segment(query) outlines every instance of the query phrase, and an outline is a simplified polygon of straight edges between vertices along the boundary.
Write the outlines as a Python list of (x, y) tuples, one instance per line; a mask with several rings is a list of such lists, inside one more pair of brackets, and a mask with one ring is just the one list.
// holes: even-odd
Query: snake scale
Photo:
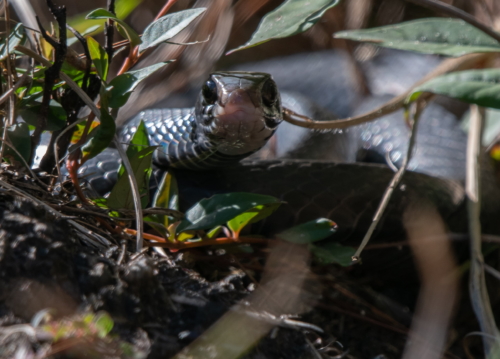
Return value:
[[(252, 192), (276, 196), (286, 202), (270, 219), (257, 225), (256, 231), (267, 234), (319, 217), (332, 218), (339, 226), (339, 236), (365, 230), (386, 187), (395, 172), (382, 164), (352, 163), (358, 160), (386, 163), (398, 168), (407, 147), (408, 130), (399, 112), (367, 125), (357, 127), (342, 133), (305, 133), (303, 129), (291, 130), (289, 124), (281, 122), (282, 101), (285, 106), (316, 119), (333, 119), (332, 109), (342, 116), (354, 113), (348, 109), (350, 102), (354, 103), (352, 90), (344, 89), (346, 102), (334, 109), (324, 106), (332, 101), (330, 92), (307, 92), (314, 101), (295, 90), (301, 86), (282, 86), (283, 78), (277, 69), (284, 61), (272, 60), (262, 64), (245, 67), (252, 72), (218, 72), (211, 75), (199, 91), (196, 107), (182, 109), (164, 108), (144, 110), (122, 126), (121, 138), (124, 143), (128, 142), (139, 121), (145, 121), (152, 145), (161, 146), (154, 156), (154, 163), (159, 168), (168, 168), (176, 175), (180, 188), (181, 210), (185, 210), (198, 201), (216, 193), (235, 192)], [(415, 155), (402, 184), (396, 192), (383, 222), (383, 233), (401, 230), (401, 214), (410, 203), (424, 200), (434, 204), (454, 231), (464, 231), (463, 185), (466, 136), (458, 127), (455, 115), (439, 104), (431, 104), (422, 116)], [(80, 168), (80, 173), (100, 194), (109, 191), (115, 181), (119, 159), (115, 150), (109, 149)], [(297, 58), (290, 61), (289, 73), (305, 72), (301, 78), (311, 77), (308, 65), (315, 74), (322, 71), (320, 62), (345, 61), (341, 54), (329, 52), (318, 62), (316, 55), (310, 55), (305, 66)], [(251, 155), (263, 147), (276, 130), (278, 149), (274, 151), (280, 159), (264, 160)], [(388, 96), (378, 96), (365, 101), (356, 111), (360, 114), (386, 100)], [(317, 145), (319, 155), (307, 150), (308, 142)], [(158, 181), (162, 171), (158, 170), (152, 180), (152, 188)], [(271, 76), (257, 70), (272, 73), (281, 91), (281, 97)], [(436, 58), (426, 58), (426, 63), (437, 64)], [(303, 145), (296, 145), (296, 138), (302, 136)], [(319, 88), (321, 79), (316, 77), (312, 79)], [(485, 229), (496, 233), (496, 224)], [(377, 88), (377, 81), (372, 79), (373, 87)], [(296, 84), (308, 85), (298, 80)], [(342, 89), (335, 94), (342, 96)], [(342, 85), (346, 85), (346, 74), (344, 79)]]

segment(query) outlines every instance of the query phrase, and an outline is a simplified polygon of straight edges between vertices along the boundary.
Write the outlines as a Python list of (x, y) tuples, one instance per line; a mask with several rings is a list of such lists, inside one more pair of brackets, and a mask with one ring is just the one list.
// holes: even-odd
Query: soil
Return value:
[[(226, 313), (234, 312), (235, 305), (251, 301), (260, 286), (267, 260), (277, 246), (254, 246), (252, 253), (242, 250), (238, 245), (169, 253), (164, 258), (150, 249), (137, 254), (132, 252), (132, 243), (122, 242), (106, 246), (98, 245), (77, 234), (67, 219), (58, 219), (31, 201), (8, 193), (0, 193), (0, 336), (0, 357), (43, 357), (47, 355), (59, 358), (74, 357), (134, 357), (163, 358), (171, 357), (198, 338)], [(419, 290), (419, 281), (408, 249), (394, 248), (367, 251), (363, 265), (344, 268), (334, 265), (320, 265), (307, 259), (309, 270), (294, 264), (294, 256), (279, 255), (297, 271), (313, 271), (305, 277), (300, 296), (309, 297), (286, 318), (266, 317), (257, 320), (270, 324), (262, 339), (245, 351), (244, 358), (320, 358), (397, 358), (401, 356), (408, 338), (408, 330)], [(103, 338), (76, 333), (58, 340), (43, 334), (45, 325), (74, 320), (85, 313), (104, 312), (110, 315), (114, 323), (113, 331)], [(464, 293), (461, 307), (457, 314), (446, 358), (464, 357), (462, 346), (464, 333), (478, 329)], [(273, 292), (268, 292), (264, 301), (280, 300)], [(26, 328), (34, 328), (38, 334), (31, 336)], [(78, 220), (94, 221), (81, 216)], [(21, 326), (25, 330), (12, 330)], [(44, 310), (52, 308), (48, 315)], [(129, 345), (125, 351), (123, 342)], [(477, 346), (481, 343), (471, 340)]]

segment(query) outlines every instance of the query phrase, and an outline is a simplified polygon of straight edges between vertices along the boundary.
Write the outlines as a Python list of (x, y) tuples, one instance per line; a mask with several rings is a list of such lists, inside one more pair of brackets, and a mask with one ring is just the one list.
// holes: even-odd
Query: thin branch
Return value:
[[(7, 93), (13, 89), (12, 76), (12, 69), (9, 48), (9, 44), (10, 26), (8, 4), (4, 0), (4, 12), (6, 21), (5, 24), (6, 33), (5, 40), (5, 48), (7, 52), (6, 62), (7, 72)], [(7, 139), (7, 133), (8, 127), (14, 124), (15, 117), (14, 108), (15, 110), (14, 97), (12, 96), (8, 96), (9, 102), (9, 109), (7, 121), (4, 121), (3, 125), (4, 125), (2, 136), (2, 144), (0, 150), (0, 162), (3, 157), (5, 146)]]
[(416, 137), (418, 121), (419, 117), (425, 106), (425, 102), (418, 101), (416, 104), (408, 147), (401, 166), (397, 173), (395, 174), (385, 191), (380, 203), (369, 227), (360, 245), (352, 258), (353, 263), (359, 262), (361, 253), (371, 238), (385, 211), (395, 190), (401, 181), (406, 171), (407, 167), (412, 155)]
[(55, 140), (53, 144), (53, 150), (55, 159), (55, 163), (58, 175), (59, 182), (63, 182), (62, 175), (60, 165), (60, 161), (59, 154), (57, 150), (57, 145), (60, 139), (77, 125), (87, 120), (89, 118), (83, 118), (81, 119), (76, 121), (64, 128), (58, 135)]
[(168, 0), (167, 2), (157, 15), (154, 20), (155, 21), (162, 17), (166, 15), (170, 9), (177, 1), (178, 0)]
[[(470, 240), (471, 249), (471, 262), (469, 282), (469, 292), (472, 306), (482, 331), (488, 335), (482, 338), (486, 358), (497, 347), (500, 340), (500, 333), (496, 325), (492, 310), (490, 301), (487, 290), (484, 269), (484, 259), (481, 246), (480, 199), (480, 172), (481, 150), (481, 143), (483, 124), (483, 118), (478, 106), (474, 105), (471, 108), (471, 115), (470, 128), (468, 138), (466, 164), (466, 191)], [(492, 341), (489, 336), (496, 338)]]
[(112, 244), (108, 240), (103, 237), (92, 232), (87, 229), (61, 213), (55, 210), (44, 202), (14, 186), (0, 179), (0, 186), (1, 186), (21, 196), (29, 199), (38, 205), (42, 207), (48, 212), (54, 216), (59, 219), (67, 219), (70, 224), (76, 228), (79, 232), (85, 236), (85, 238), (95, 245), (99, 247), (105, 246), (108, 247)]
[[(230, 237), (224, 237), (213, 239), (206, 239), (195, 242), (170, 242), (161, 237), (147, 233), (144, 233), (144, 238), (154, 242), (145, 242), (144, 245), (150, 247), (158, 247), (167, 248), (175, 251), (200, 247), (217, 245), (238, 244), (265, 244), (270, 243), (268, 239), (260, 237), (241, 237), (237, 239)], [(132, 229), (126, 228), (124, 232), (131, 235), (135, 235), (137, 231)]]
[(15, 91), (20, 87), (30, 78), (29, 76), (29, 72), (30, 72), (32, 67), (30, 65), (27, 70), (10, 89), (0, 96), (0, 104), (3, 104), (9, 97)]
[(136, 226), (137, 230), (136, 243), (136, 251), (139, 252), (143, 249), (143, 240), (144, 226), (142, 208), (140, 194), (137, 182), (134, 176), (132, 167), (124, 150), (117, 136), (115, 134), (114, 142), (115, 146), (119, 153), (122, 163), (126, 170), (129, 180), (131, 187), (134, 205), (136, 213)]
[[(114, 55), (113, 39), (114, 37), (114, 31), (113, 22), (110, 18), (106, 22), (104, 31), (105, 41), (105, 49), (108, 55), (108, 62), (110, 65)], [(111, 13), (115, 15), (116, 15), (115, 10), (115, 0), (108, 0), (107, 5), (107, 10)]]
[(36, 127), (31, 137), (32, 152), (31, 157), (31, 162), (32, 162), (36, 148), (39, 144), (42, 132), (46, 129), (49, 110), (49, 104), (52, 97), (52, 90), (55, 82), (61, 70), (66, 54), (67, 47), (66, 42), (66, 10), (64, 6), (57, 6), (50, 0), (46, 0), (50, 10), (58, 24), (59, 30), (59, 41), (57, 41), (47, 34), (38, 17), (36, 19), (41, 32), (42, 37), (54, 48), (55, 56), (54, 63), (49, 66), (45, 72), (45, 80), (42, 101)]
[[(77, 93), (71, 90), (65, 90), (61, 98), (61, 104), (68, 115), (66, 121), (67, 127), (63, 130), (53, 131), (47, 151), (39, 165), (40, 169), (51, 173), (55, 165), (60, 178), (60, 170), (58, 164), (58, 158), (63, 156), (66, 153), (71, 141), (71, 136), (73, 132), (68, 132), (68, 128), (73, 128), (72, 124), (78, 121), (77, 117), (80, 110), (85, 104)], [(92, 98), (96, 96), (95, 86), (89, 86), (95, 82), (89, 82), (91, 67), (91, 58), (86, 39), (77, 31), (67, 24), (67, 28), (72, 32), (82, 45), (86, 59), (86, 65), (81, 87), (84, 92)]]
[(471, 15), (464, 11), (458, 8), (440, 1), (432, 0), (405, 0), (405, 1), (428, 8), (449, 16), (454, 17), (461, 19), (484, 32), (499, 42), (500, 42), (500, 33), (496, 32), (490, 27), (483, 24), (477, 20)]
[(85, 57), (86, 57), (86, 65), (84, 75), (82, 82), (82, 90), (86, 92), (87, 92), (88, 88), (88, 81), (90, 76), (91, 66), (92, 64), (91, 57), (86, 38), (84, 37), (76, 30), (68, 24), (66, 24), (66, 27), (70, 30), (80, 43), (82, 45)]
[(33, 171), (22, 155), (21, 156), (20, 152), (10, 143), (8, 137), (5, 141), (5, 145), (7, 145), (19, 158), (24, 165), (28, 170), (30, 173), (31, 177), (37, 181), (42, 187), (47, 188), (48, 186), (38, 178), (38, 177)]

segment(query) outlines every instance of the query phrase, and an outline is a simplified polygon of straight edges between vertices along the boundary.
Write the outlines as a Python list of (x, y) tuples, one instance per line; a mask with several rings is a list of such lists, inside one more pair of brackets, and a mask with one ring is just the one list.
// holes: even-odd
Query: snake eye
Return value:
[(271, 80), (267, 80), (264, 84), (262, 88), (262, 95), (263, 103), (267, 106), (271, 106), (275, 104), (278, 99), (278, 91), (275, 83)]
[(205, 100), (208, 104), (214, 104), (217, 99), (217, 87), (214, 81), (208, 79), (202, 87), (202, 94)]

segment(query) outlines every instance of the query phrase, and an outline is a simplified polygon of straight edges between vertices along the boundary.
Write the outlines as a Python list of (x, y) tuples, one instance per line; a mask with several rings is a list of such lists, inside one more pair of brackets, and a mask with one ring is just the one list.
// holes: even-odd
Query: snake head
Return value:
[(282, 120), (282, 109), (280, 96), (275, 82), (269, 74), (254, 72), (216, 72), (211, 74), (203, 86), (195, 108), (197, 141), (207, 141), (220, 152), (226, 155), (239, 155), (252, 153), (264, 146)]

